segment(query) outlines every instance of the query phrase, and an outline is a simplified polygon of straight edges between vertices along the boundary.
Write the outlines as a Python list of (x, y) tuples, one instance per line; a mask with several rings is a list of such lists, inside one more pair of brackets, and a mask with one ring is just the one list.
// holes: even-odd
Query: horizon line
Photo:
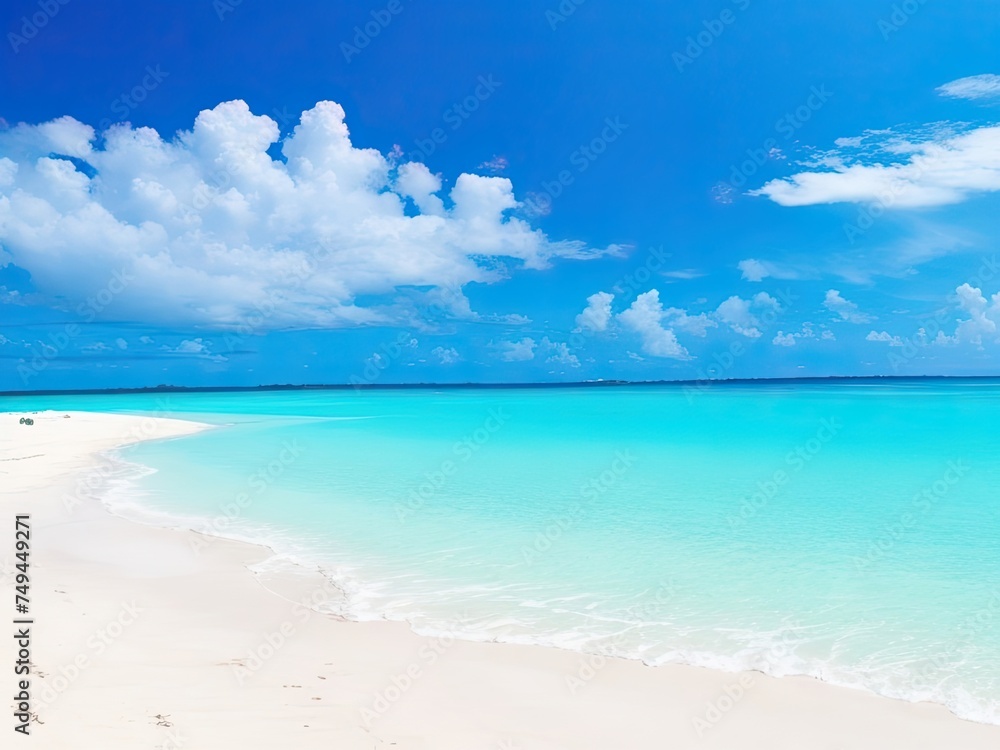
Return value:
[(654, 380), (636, 381), (612, 379), (601, 379), (582, 381), (542, 382), (385, 383), (279, 384), (248, 386), (189, 386), (165, 384), (125, 388), (59, 389), (0, 391), (0, 397), (64, 395), (89, 395), (170, 392), (235, 392), (289, 390), (358, 390), (429, 389), (438, 388), (461, 389), (492, 388), (504, 389), (652, 386), (691, 386), (703, 388), (710, 384), (720, 385), (802, 383), (820, 381), (824, 382), (844, 380), (982, 380), (999, 379), (1000, 375), (831, 375), (827, 376), (743, 378), (718, 378), (675, 380)]

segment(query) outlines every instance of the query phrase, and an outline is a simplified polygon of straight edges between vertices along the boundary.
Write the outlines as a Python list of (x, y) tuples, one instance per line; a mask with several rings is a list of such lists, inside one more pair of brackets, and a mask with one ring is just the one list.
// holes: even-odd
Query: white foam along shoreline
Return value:
[[(82, 474), (95, 469), (101, 452), (141, 439), (181, 437), (208, 427), (188, 421), (109, 414), (42, 412), (30, 428), (16, 424), (21, 414), (1, 414), (3, 514), (32, 513), (32, 612), (37, 622), (33, 656), (34, 734), (46, 736), (45, 748), (78, 747), (81, 735), (101, 747), (272, 747), (279, 743), (303, 747), (368, 748), (394, 742), (397, 748), (470, 748), (821, 747), (994, 748), (1000, 740), (1000, 728), (961, 720), (939, 705), (907, 703), (799, 677), (771, 678), (755, 672), (732, 673), (672, 664), (653, 668), (625, 659), (599, 658), (551, 648), (462, 641), (446, 633), (426, 638), (395, 622), (349, 622), (317, 612), (310, 605), (332, 594), (328, 580), (317, 574), (281, 572), (263, 579), (247, 570), (272, 555), (265, 547), (219, 539), (206, 546), (192, 530), (143, 525), (111, 514), (96, 500), (67, 505), (64, 500)], [(15, 661), (8, 643), (3, 657)]]

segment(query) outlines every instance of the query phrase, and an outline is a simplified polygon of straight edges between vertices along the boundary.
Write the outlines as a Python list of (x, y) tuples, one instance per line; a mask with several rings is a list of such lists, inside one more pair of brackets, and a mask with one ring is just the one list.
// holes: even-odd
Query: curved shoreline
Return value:
[[(41, 722), (33, 731), (50, 737), (53, 747), (69, 747), (81, 727), (109, 747), (127, 747), (175, 728), (195, 739), (193, 747), (237, 740), (242, 747), (267, 747), (269, 736), (304, 747), (371, 747), (375, 737), (402, 747), (560, 747), (661, 747), (670, 742), (700, 747), (798, 747), (838, 741), (857, 747), (996, 747), (1000, 727), (960, 720), (940, 705), (908, 703), (803, 677), (772, 678), (754, 672), (730, 673), (677, 664), (649, 668), (629, 658), (596, 658), (557, 648), (463, 641), (450, 636), (421, 637), (402, 622), (344, 621), (309, 609), (308, 602), (328, 585), (312, 575), (277, 575), (267, 582), (282, 595), (276, 596), (246, 569), (269, 558), (269, 548), (220, 536), (199, 547), (199, 532), (137, 522), (85, 503), (67, 508), (74, 480), (97, 464), (98, 454), (138, 440), (180, 437), (210, 427), (197, 422), (108, 414), (48, 412), (37, 415), (34, 427), (4, 430), (3, 451), (24, 459), (6, 464), (4, 510), (10, 514), (31, 511), (38, 539), (35, 557), (39, 636), (35, 655), (40, 693), (81, 654), (92, 658), (85, 672), (38, 711)], [(130, 596), (144, 604), (136, 625), (96, 655), (87, 645), (94, 623), (115, 622), (115, 613)], [(236, 709), (247, 713), (246, 727), (234, 728), (225, 716)], [(170, 728), (147, 719), (161, 710), (171, 715)], [(117, 719), (108, 714), (109, 705), (121, 705)], [(2, 414), (7, 425), (21, 414)]]

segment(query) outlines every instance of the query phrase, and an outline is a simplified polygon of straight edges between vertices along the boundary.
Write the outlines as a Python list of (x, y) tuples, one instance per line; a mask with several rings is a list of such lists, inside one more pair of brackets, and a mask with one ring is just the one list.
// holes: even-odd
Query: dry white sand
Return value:
[[(354, 623), (317, 613), (300, 602), (330, 595), (322, 578), (306, 572), (263, 579), (247, 568), (269, 556), (265, 548), (204, 537), (188, 530), (151, 527), (115, 516), (77, 489), (81, 481), (101, 485), (98, 452), (141, 439), (178, 437), (203, 428), (191, 422), (113, 415), (42, 412), (31, 427), (18, 425), (19, 414), (0, 414), (0, 563), (13, 564), (14, 514), (32, 514), (31, 614), (34, 618), (31, 739), (18, 737), (3, 743), (50, 749), (181, 748), (214, 750), (244, 748), (451, 750), (702, 748), (785, 748), (797, 750), (1000, 748), (1000, 728), (960, 720), (938, 705), (904, 703), (803, 678), (774, 679), (755, 673), (733, 674), (682, 666), (646, 667), (636, 662), (590, 658), (562, 650), (420, 637), (400, 623)], [(0, 687), (10, 706), (0, 732), (13, 736), (16, 655), (12, 637), (0, 638)], [(8, 624), (14, 617), (14, 583), (8, 566), (0, 595), (0, 614)]]

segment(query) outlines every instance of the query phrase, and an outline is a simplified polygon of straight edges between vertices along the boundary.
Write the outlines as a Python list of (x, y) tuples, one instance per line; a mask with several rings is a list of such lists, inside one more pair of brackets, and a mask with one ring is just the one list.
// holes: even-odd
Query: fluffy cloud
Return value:
[(613, 294), (605, 292), (598, 292), (587, 298), (587, 307), (577, 316), (575, 320), (578, 331), (605, 331), (612, 316), (611, 307), (614, 298)]
[(118, 337), (115, 342), (119, 349), (124, 350), (128, 349), (128, 342), (123, 338)]
[(545, 362), (566, 365), (572, 367), (579, 367), (580, 363), (578, 358), (572, 354), (567, 343), (561, 342), (554, 342), (546, 337), (541, 341), (541, 348), (550, 353)]
[(515, 313), (511, 313), (509, 314), (497, 314), (486, 316), (486, 320), (493, 322), (509, 325), (527, 325), (531, 323), (531, 319), (527, 316)]
[(452, 347), (446, 348), (439, 346), (432, 350), (431, 354), (438, 358), (439, 362), (444, 365), (448, 365), (453, 364), (461, 360), (459, 353), (456, 349)]
[[(395, 294), (401, 289), (460, 289), (465, 283), (500, 281), (513, 268), (546, 268), (554, 258), (588, 259), (621, 249), (594, 249), (579, 241), (555, 241), (509, 212), (519, 205), (508, 178), (461, 174), (444, 196), (441, 178), (417, 163), (395, 164), (395, 155), (353, 146), (340, 104), (326, 101), (303, 113), (292, 134), (280, 142), (280, 159), (267, 152), (279, 141), (279, 126), (269, 117), (255, 115), (238, 99), (199, 113), (192, 129), (166, 141), (153, 129), (114, 125), (99, 142), (94, 129), (67, 116), (41, 125), (22, 124), (0, 132), (0, 242), (18, 266), (30, 272), (33, 285), (44, 299), (76, 305), (103, 292), (110, 301), (97, 312), (104, 317), (235, 327), (253, 314), (261, 327), (301, 326), (328, 327), (397, 322), (414, 311), (397, 307)], [(356, 301), (361, 296), (381, 301), (362, 306)]]
[[(798, 339), (812, 339), (817, 337), (811, 323), (804, 323), (800, 331), (787, 333), (783, 331), (779, 331), (772, 341), (773, 345), (788, 347), (795, 346)], [(822, 338), (826, 339), (833, 337), (825, 335), (830, 331), (824, 331)]]
[(899, 347), (903, 346), (903, 340), (898, 336), (894, 336), (885, 331), (877, 332), (873, 330), (866, 337), (867, 341), (888, 343), (890, 347)]
[[(799, 206), (842, 202), (863, 203), (875, 202), (885, 207), (908, 208), (944, 205), (961, 202), (973, 194), (1000, 190), (1000, 126), (986, 126), (956, 135), (952, 132), (938, 131), (927, 140), (918, 142), (881, 131), (879, 137), (883, 139), (868, 148), (884, 155), (877, 161), (865, 156), (839, 151), (829, 153), (821, 161), (826, 170), (801, 172), (786, 178), (772, 180), (749, 194), (765, 196), (782, 206)], [(841, 140), (842, 146), (861, 148), (865, 143)]]
[(828, 310), (837, 314), (841, 320), (857, 324), (871, 322), (875, 318), (868, 314), (860, 312), (856, 304), (844, 298), (838, 290), (831, 289), (826, 292), (825, 298), (823, 304)]
[(690, 356), (684, 347), (680, 345), (673, 330), (664, 327), (662, 321), (666, 314), (659, 299), (658, 290), (654, 290), (639, 295), (628, 309), (618, 314), (617, 318), (624, 326), (640, 335), (644, 352), (653, 356), (689, 360)]
[(706, 273), (695, 269), (679, 269), (661, 272), (663, 276), (669, 278), (683, 280), (691, 280), (703, 277), (707, 275)]
[(742, 279), (754, 282), (759, 282), (771, 275), (764, 263), (755, 259), (746, 259), (738, 262), (738, 268), (742, 274)]
[(527, 337), (519, 341), (502, 341), (494, 346), (499, 351), (501, 359), (508, 362), (523, 361), (533, 360), (535, 353), (536, 343), (531, 337)]
[(494, 174), (507, 170), (509, 163), (505, 156), (494, 156), (493, 158), (480, 164), (477, 169), (484, 170), (492, 174)]
[(172, 350), (177, 353), (190, 354), (199, 354), (208, 352), (208, 345), (204, 342), (202, 338), (197, 338), (193, 340), (182, 340), (178, 346)]
[(992, 340), (996, 339), (998, 327), (1000, 320), (1000, 293), (993, 294), (991, 298), (987, 300), (980, 289), (965, 283), (956, 289), (959, 309), (968, 314), (969, 318), (959, 322), (955, 334), (955, 339), (981, 345), (984, 336)]
[(200, 337), (188, 340), (182, 340), (177, 346), (173, 347), (166, 345), (162, 345), (159, 349), (168, 354), (174, 354), (212, 360), (216, 362), (222, 362), (228, 360), (225, 356), (213, 354), (211, 350), (212, 343)]
[(760, 327), (761, 323), (754, 310), (768, 310), (774, 312), (780, 311), (781, 307), (778, 301), (766, 293), (762, 292), (749, 299), (743, 299), (737, 296), (732, 296), (719, 305), (715, 313), (716, 317), (736, 332), (750, 338), (759, 338), (762, 334)]
[(424, 164), (414, 162), (401, 165), (397, 170), (396, 185), (396, 192), (400, 195), (410, 198), (421, 213), (428, 216), (445, 216), (446, 212), (443, 201), (437, 194), (441, 190), (442, 182), (439, 175), (432, 174)]
[(982, 74), (954, 80), (939, 87), (935, 90), (943, 96), (971, 100), (989, 100), (1000, 99), (1000, 76), (993, 74)]
[[(949, 336), (939, 329), (934, 339), (929, 342), (932, 344), (938, 346), (949, 346), (958, 344), (959, 342), (958, 338), (954, 336)], [(925, 329), (922, 328), (918, 330), (918, 340), (922, 342), (927, 342), (927, 335)]]
[(796, 279), (800, 277), (799, 273), (791, 269), (775, 263), (751, 258), (742, 260), (737, 264), (737, 268), (741, 271), (742, 279), (754, 282), (760, 282), (765, 278), (772, 277), (780, 279)]
[(669, 308), (664, 311), (665, 317), (670, 327), (700, 337), (706, 337), (708, 328), (718, 328), (718, 323), (706, 314), (689, 315), (686, 310), (675, 308)]

